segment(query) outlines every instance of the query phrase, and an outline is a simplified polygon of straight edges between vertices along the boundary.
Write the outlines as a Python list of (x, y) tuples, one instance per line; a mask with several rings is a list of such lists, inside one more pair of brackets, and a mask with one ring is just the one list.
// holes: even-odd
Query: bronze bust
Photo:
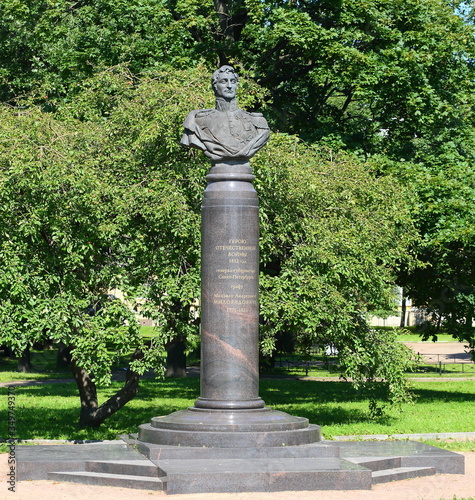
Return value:
[(214, 162), (226, 160), (236, 160), (247, 161), (266, 143), (269, 137), (269, 128), (266, 120), (261, 113), (250, 113), (238, 108), (236, 98), (236, 92), (238, 85), (238, 76), (231, 66), (222, 66), (213, 74), (212, 85), (216, 98), (216, 109), (209, 109), (195, 110), (189, 113), (184, 122), (184, 133), (181, 140), (182, 145), (199, 149)]

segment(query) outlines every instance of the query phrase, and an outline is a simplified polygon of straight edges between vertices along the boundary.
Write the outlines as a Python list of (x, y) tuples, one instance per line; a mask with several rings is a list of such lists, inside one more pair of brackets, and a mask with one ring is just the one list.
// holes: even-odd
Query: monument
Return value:
[(202, 327), (201, 394), (192, 408), (152, 418), (151, 422), (140, 426), (138, 435), (125, 436), (114, 442), (69, 445), (19, 446), (17, 450), (19, 480), (43, 479), (161, 490), (171, 494), (227, 492), (371, 489), (372, 484), (438, 473), (464, 473), (464, 456), (420, 443), (408, 441), (379, 442), (323, 441), (319, 426), (309, 424), (307, 419), (269, 409), (259, 396), (258, 351), (258, 205), (249, 159), (268, 141), (269, 129), (262, 115), (239, 110), (235, 99), (238, 77), (230, 66), (223, 66), (213, 76), (212, 84), (216, 95), (216, 108), (192, 111), (185, 120), (182, 144), (202, 150), (211, 160), (202, 206)]
[(155, 417), (151, 422), (140, 427), (139, 440), (147, 443), (217, 447), (286, 446), (312, 443), (321, 440), (320, 427), (309, 424), (307, 419), (266, 408), (264, 402), (259, 396), (259, 308), (258, 304), (259, 240), (258, 199), (252, 183), (254, 179), (249, 160), (269, 139), (269, 127), (261, 113), (249, 113), (238, 108), (236, 98), (239, 77), (231, 66), (223, 66), (212, 75), (212, 86), (216, 99), (216, 109), (193, 110), (184, 120), (183, 146), (200, 149), (211, 161), (202, 204), (201, 337), (202, 344), (201, 367), (201, 394), (193, 407), (167, 416)]

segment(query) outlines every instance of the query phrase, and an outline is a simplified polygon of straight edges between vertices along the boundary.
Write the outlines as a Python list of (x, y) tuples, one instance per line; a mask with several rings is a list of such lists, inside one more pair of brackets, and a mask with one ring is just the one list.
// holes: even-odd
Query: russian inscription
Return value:
[(226, 293), (214, 293), (211, 299), (212, 303), (217, 306), (225, 306), (226, 312), (233, 313), (249, 313), (258, 306), (258, 295), (251, 290), (246, 290), (246, 285), (242, 282), (252, 282), (257, 279), (257, 272), (255, 268), (250, 267), (246, 267), (246, 264), (252, 264), (255, 260), (257, 249), (256, 245), (249, 244), (246, 239), (231, 238), (224, 244), (215, 245), (213, 254), (215, 252), (214, 260), (222, 265), (227, 263), (228, 265), (217, 267), (215, 272), (217, 280), (226, 280)]

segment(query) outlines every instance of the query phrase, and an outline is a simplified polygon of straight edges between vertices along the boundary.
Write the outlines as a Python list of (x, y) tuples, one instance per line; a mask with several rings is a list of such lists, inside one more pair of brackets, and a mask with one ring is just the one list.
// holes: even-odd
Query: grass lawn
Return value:
[[(311, 422), (322, 426), (323, 435), (327, 439), (339, 435), (389, 434), (412, 433), (461, 432), (475, 431), (475, 420), (472, 415), (475, 399), (475, 385), (471, 381), (413, 382), (416, 404), (404, 404), (401, 412), (392, 410), (384, 417), (371, 421), (367, 415), (368, 400), (348, 383), (331, 381), (307, 381), (272, 379), (263, 379), (261, 383), (260, 394), (268, 406), (299, 416), (307, 417)], [(150, 421), (151, 417), (165, 414), (192, 406), (199, 393), (199, 380), (195, 378), (182, 379), (146, 380), (142, 381), (139, 395), (97, 429), (77, 429), (79, 402), (76, 385), (72, 383), (48, 384), (33, 386), (16, 386), (15, 391), (15, 413), (17, 437), (23, 439), (114, 439), (119, 434), (136, 432), (138, 424)], [(0, 388), (0, 437), (7, 438), (7, 388)], [(112, 383), (110, 387), (100, 389), (100, 396), (103, 401), (120, 387), (121, 383)], [(475, 441), (465, 446), (475, 452)]]
[[(422, 338), (417, 334), (397, 334), (397, 340), (403, 342), (423, 342)], [(438, 334), (437, 337), (437, 342), (456, 342), (458, 341), (448, 334)], [(427, 343), (433, 343), (432, 339), (423, 341)]]
[(33, 352), (32, 355), (33, 367), (34, 371), (30, 373), (17, 372), (16, 368), (19, 360), (12, 358), (0, 358), (0, 383), (21, 380), (32, 380), (66, 378), (71, 378), (72, 376), (71, 370), (63, 371), (57, 371), (55, 366), (56, 360), (56, 351)]
[[(472, 380), (457, 380), (461, 377), (475, 378), (475, 369), (465, 373), (442, 373), (444, 378), (451, 377), (451, 381), (420, 382), (412, 380), (417, 403), (403, 405), (402, 411), (390, 410), (387, 415), (377, 420), (368, 419), (368, 402), (365, 396), (357, 392), (350, 384), (331, 380), (325, 381), (267, 378), (261, 379), (260, 394), (268, 406), (299, 416), (307, 417), (311, 422), (322, 426), (324, 437), (330, 439), (334, 436), (347, 435), (425, 433), (475, 431), (475, 420), (472, 415), (475, 399), (475, 385)], [(136, 432), (139, 424), (149, 421), (152, 416), (163, 415), (192, 406), (199, 394), (199, 379), (142, 380), (139, 395), (97, 429), (78, 429), (79, 399), (75, 383), (47, 384), (36, 386), (17, 386), (15, 390), (15, 413), (17, 437), (23, 439), (115, 439), (117, 435)], [(0, 383), (21, 380), (56, 378), (73, 378), (70, 371), (56, 372), (56, 350), (32, 352), (32, 361), (36, 373), (16, 373), (16, 360), (0, 358)], [(7, 438), (7, 388), (0, 388), (0, 438)], [(322, 366), (309, 371), (309, 377), (334, 377), (338, 374)], [(110, 387), (101, 388), (99, 392), (102, 402), (121, 387), (121, 383), (112, 383)], [(422, 372), (407, 376), (439, 377), (436, 365), (427, 366)], [(475, 441), (465, 444), (449, 443), (450, 449), (470, 450), (475, 451)], [(418, 335), (411, 335), (406, 341), (419, 341)], [(289, 374), (277, 368), (274, 372), (277, 376)], [(293, 374), (301, 376), (305, 373), (300, 369)]]
[[(397, 331), (397, 337), (399, 341), (408, 342), (422, 342), (421, 335), (422, 331), (420, 327), (413, 326), (402, 329), (395, 327), (387, 327), (378, 326), (373, 328), (377, 330), (386, 330)], [(435, 331), (437, 338), (437, 342), (456, 342), (456, 339), (450, 335), (446, 329), (442, 328), (436, 333)], [(424, 342), (432, 342), (431, 338)]]

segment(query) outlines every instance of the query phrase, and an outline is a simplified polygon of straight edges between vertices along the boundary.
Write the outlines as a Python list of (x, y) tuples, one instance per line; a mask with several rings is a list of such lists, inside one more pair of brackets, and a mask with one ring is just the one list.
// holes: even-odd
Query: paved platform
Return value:
[(59, 445), (16, 446), (18, 481), (52, 479), (56, 481), (73, 482), (92, 485), (102, 485), (163, 491), (169, 494), (244, 492), (263, 492), (325, 490), (370, 490), (374, 484), (436, 474), (464, 474), (464, 456), (459, 454), (412, 441), (364, 442), (325, 441), (309, 445), (282, 447), (227, 449), (198, 448), (142, 444), (141, 453), (135, 449), (133, 440), (128, 443), (120, 440), (115, 442), (68, 445)]

